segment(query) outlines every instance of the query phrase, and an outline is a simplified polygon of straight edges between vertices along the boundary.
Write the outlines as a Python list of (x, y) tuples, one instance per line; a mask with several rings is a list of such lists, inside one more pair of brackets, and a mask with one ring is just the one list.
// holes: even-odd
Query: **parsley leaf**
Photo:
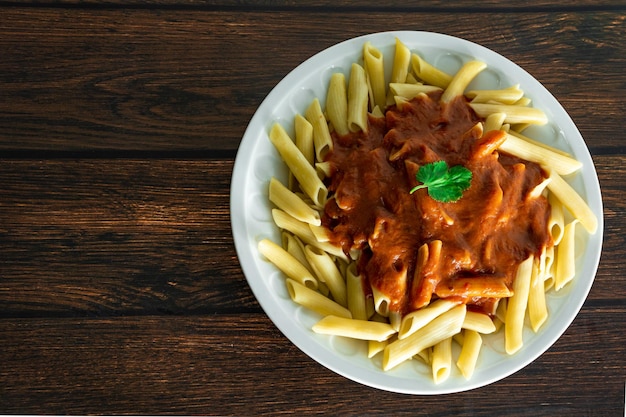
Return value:
[(448, 168), (446, 161), (438, 161), (421, 166), (416, 175), (417, 181), (423, 183), (410, 190), (411, 194), (419, 189), (427, 188), (429, 196), (438, 201), (443, 202), (454, 202), (461, 198), (463, 192), (471, 185), (472, 173), (468, 169), (463, 166), (459, 165)]

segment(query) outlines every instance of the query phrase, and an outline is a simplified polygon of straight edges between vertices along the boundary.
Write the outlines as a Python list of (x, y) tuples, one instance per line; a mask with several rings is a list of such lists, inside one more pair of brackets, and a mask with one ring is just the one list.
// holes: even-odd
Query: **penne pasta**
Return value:
[(439, 384), (447, 380), (450, 375), (452, 364), (452, 337), (448, 337), (433, 346), (431, 366), (433, 377), (435, 384)]
[(447, 88), (453, 78), (448, 74), (431, 65), (416, 53), (411, 54), (411, 62), (412, 68), (416, 76), (427, 84), (433, 85), (443, 89)]
[[(390, 80), (391, 83), (406, 83), (411, 59), (411, 53), (408, 47), (401, 42), (397, 37), (395, 43), (395, 48), (394, 57)], [(393, 103), (393, 95), (390, 90), (387, 96), (387, 100), (386, 104), (389, 105)]]
[(373, 103), (372, 108), (377, 106), (383, 110), (386, 106), (386, 90), (384, 69), (383, 54), (369, 42), (366, 42), (363, 47), (363, 55), (364, 69), (370, 84), (373, 96)]
[(387, 339), (397, 332), (389, 325), (390, 324), (364, 320), (359, 320), (351, 318), (346, 318), (330, 315), (325, 317), (314, 325), (312, 329), (315, 333), (340, 336), (363, 340), (372, 340), (381, 342)]
[(506, 284), (504, 277), (496, 277), (489, 275), (467, 277), (454, 279), (452, 282), (443, 282), (436, 287), (435, 292), (440, 298), (446, 298), (454, 296), (471, 297), (503, 298), (512, 296), (512, 292)]
[(310, 122), (299, 114), (294, 117), (295, 133), (295, 141), (296, 145), (308, 162), (312, 165), (315, 163), (315, 152), (313, 138), (313, 128)]
[(529, 320), (532, 328), (534, 332), (538, 332), (539, 328), (544, 324), (548, 316), (545, 295), (544, 281), (540, 270), (539, 263), (535, 263), (532, 273), (527, 307)]
[(384, 317), (389, 317), (389, 309), (390, 301), (389, 297), (374, 287), (372, 287), (372, 292), (374, 303), (374, 308), (377, 313)]
[(463, 329), (475, 331), (479, 333), (486, 334), (494, 333), (496, 329), (492, 319), (488, 315), (481, 313), (471, 311), (467, 311), (462, 327)]
[(440, 299), (431, 303), (427, 307), (411, 312), (404, 316), (398, 334), (398, 339), (403, 339), (409, 336), (432, 321), (435, 318), (455, 307), (459, 305), (459, 301), (453, 300)]
[(504, 113), (506, 116), (503, 122), (511, 124), (526, 123), (540, 125), (546, 124), (548, 120), (544, 112), (539, 109), (532, 107), (526, 107), (515, 105), (509, 105), (489, 103), (477, 103), (471, 102), (469, 104), (480, 117), (487, 117), (493, 113)]
[(362, 67), (356, 64), (352, 64), (348, 86), (348, 127), (351, 132), (362, 131), (366, 132), (368, 129), (368, 122), (367, 118), (368, 108), (368, 91), (365, 72)]
[(272, 209), (272, 216), (275, 224), (280, 228), (288, 231), (292, 233), (301, 240), (303, 243), (318, 247), (320, 249), (339, 258), (347, 259), (346, 255), (341, 250), (341, 249), (327, 242), (319, 242), (311, 230), (309, 224), (299, 221), (280, 209)]
[(397, 104), (398, 96), (408, 101), (418, 96), (418, 95), (441, 90), (439, 87), (421, 84), (397, 83), (390, 83), (389, 85), (393, 98), (394, 96)]
[(508, 354), (514, 354), (523, 346), (523, 335), (524, 318), (528, 301), (528, 297), (533, 266), (534, 257), (530, 256), (518, 266), (518, 270), (514, 281), (513, 294), (508, 300), (505, 323), (505, 349)]
[(485, 118), (484, 132), (488, 132), (492, 130), (501, 130), (503, 124), (506, 117), (506, 113), (491, 113)]
[(581, 168), (582, 164), (578, 161), (559, 152), (554, 151), (545, 146), (539, 146), (527, 141), (509, 133), (505, 141), (500, 145), (499, 150), (503, 151), (526, 160), (540, 164), (542, 167), (549, 168), (562, 175), (567, 175), (573, 173)]
[(311, 123), (313, 130), (313, 140), (315, 151), (316, 161), (322, 162), (326, 154), (333, 149), (333, 143), (325, 116), (322, 112), (320, 104), (318, 99), (314, 99), (310, 106), (306, 110), (305, 115), (306, 119)]
[(326, 101), (326, 111), (329, 120), (337, 133), (341, 135), (345, 135), (349, 133), (348, 122), (348, 100), (345, 76), (341, 73), (334, 73), (330, 79)]
[(304, 265), (303, 265), (292, 255), (280, 246), (267, 239), (262, 239), (258, 244), (259, 252), (263, 255), (286, 275), (301, 284), (309, 288), (317, 289), (318, 285), (317, 280)]
[(306, 268), (311, 271), (310, 265), (308, 263), (304, 254), (304, 245), (299, 239), (289, 232), (283, 231), (281, 234), (282, 247), (290, 254), (300, 262)]
[(387, 345), (388, 344), (388, 340), (381, 341), (369, 340), (368, 343), (368, 358), (372, 358), (379, 353), (382, 352)]
[(561, 241), (563, 236), (564, 224), (564, 219), (563, 206), (561, 202), (555, 197), (553, 193), (549, 193), (548, 198), (551, 208), (550, 215), (548, 221), (548, 226), (554, 245), (559, 245)]
[(333, 315), (338, 317), (351, 318), (351, 312), (346, 308), (333, 301), (324, 295), (303, 285), (292, 279), (287, 279), (286, 283), (289, 294), (292, 300), (296, 303), (323, 316)]
[(473, 375), (482, 345), (482, 338), (478, 332), (473, 330), (465, 330), (464, 333), (462, 348), (456, 364), (458, 368), (466, 379), (470, 379)]
[(556, 259), (556, 267), (554, 287), (556, 291), (558, 291), (571, 281), (575, 275), (575, 227), (579, 220), (574, 220), (566, 225), (564, 229), (563, 238), (558, 248)]
[(312, 268), (319, 280), (323, 281), (327, 285), (334, 300), (342, 306), (347, 307), (347, 295), (346, 284), (341, 274), (333, 260), (328, 253), (315, 246), (307, 245), (304, 251), (307, 259)]
[(282, 126), (276, 123), (272, 128), (269, 135), (270, 139), (287, 165), (298, 181), (302, 190), (311, 198), (316, 205), (321, 207), (325, 202), (327, 197), (328, 191), (326, 187), (319, 178), (312, 165), (307, 161), (305, 157), (288, 135)]
[(442, 102), (446, 103), (458, 96), (463, 94), (469, 84), (476, 76), (479, 73), (486, 68), (486, 64), (484, 62), (476, 61), (469, 61), (462, 66), (460, 70), (456, 73), (445, 90), (441, 98)]
[(397, 340), (387, 345), (384, 350), (383, 355), (383, 370), (387, 371), (391, 369), (420, 352), (424, 349), (433, 346), (443, 340), (452, 336), (460, 331), (466, 312), (466, 305), (460, 305), (451, 309), (437, 317), (428, 324), (404, 339)]
[(515, 104), (523, 97), (524, 93), (519, 87), (519, 84), (504, 89), (492, 90), (470, 90), (465, 95), (472, 100), (473, 103), (485, 103), (494, 102), (511, 105)]
[(313, 225), (317, 226), (321, 225), (321, 219), (319, 211), (312, 208), (308, 205), (297, 195), (291, 191), (276, 179), (273, 176), (270, 180), (269, 191), (269, 200), (278, 207), (298, 220)]
[(369, 318), (367, 304), (367, 300), (365, 294), (365, 289), (363, 286), (362, 277), (357, 272), (356, 267), (356, 263), (352, 262), (347, 268), (345, 275), (346, 279), (347, 297), (347, 305), (352, 314), (353, 319), (366, 320)]
[(548, 188), (554, 195), (568, 210), (576, 219), (578, 219), (585, 229), (591, 234), (596, 233), (598, 222), (596, 216), (588, 205), (572, 187), (555, 171), (551, 171), (550, 176), (552, 180), (548, 185)]

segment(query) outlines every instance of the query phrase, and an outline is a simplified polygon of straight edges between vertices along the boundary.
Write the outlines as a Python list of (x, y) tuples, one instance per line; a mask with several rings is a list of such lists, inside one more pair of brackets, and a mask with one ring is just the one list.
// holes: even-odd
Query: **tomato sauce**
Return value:
[[(501, 131), (484, 132), (475, 126), (483, 120), (475, 114), (462, 95), (444, 105), (440, 100), (440, 91), (413, 99), (401, 108), (389, 107), (383, 119), (370, 116), (368, 133), (358, 132), (342, 136), (333, 133), (334, 149), (325, 157), (331, 167), (331, 175), (326, 181), (331, 196), (324, 209), (322, 222), (331, 232), (331, 241), (348, 254), (355, 249), (361, 250), (357, 265), (367, 287), (373, 287), (390, 297), (390, 310), (404, 314), (422, 307), (435, 298), (456, 297), (476, 310), (493, 313), (494, 298), (450, 292), (456, 280), (485, 279), (500, 282), (511, 288), (518, 265), (530, 255), (538, 256), (551, 241), (547, 226), (550, 209), (547, 199), (543, 196), (531, 197), (530, 192), (547, 177), (538, 165), (498, 151), (497, 146), (504, 137)], [(463, 165), (473, 173), (471, 185), (457, 202), (444, 203), (433, 200), (425, 189), (409, 192), (418, 183), (415, 176), (420, 166), (443, 159), (450, 166)], [(427, 268), (417, 267), (419, 247), (441, 240), (441, 251), (437, 262)]]

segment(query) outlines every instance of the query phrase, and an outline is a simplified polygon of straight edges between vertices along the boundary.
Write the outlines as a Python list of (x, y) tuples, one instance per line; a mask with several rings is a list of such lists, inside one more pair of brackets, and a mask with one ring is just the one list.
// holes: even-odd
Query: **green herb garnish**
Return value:
[(417, 181), (423, 183), (410, 190), (411, 194), (419, 189), (427, 188), (429, 196), (434, 199), (441, 202), (454, 202), (461, 198), (464, 191), (470, 187), (472, 176), (472, 172), (463, 166), (459, 165), (448, 168), (448, 164), (444, 161), (438, 161), (421, 166), (416, 175)]

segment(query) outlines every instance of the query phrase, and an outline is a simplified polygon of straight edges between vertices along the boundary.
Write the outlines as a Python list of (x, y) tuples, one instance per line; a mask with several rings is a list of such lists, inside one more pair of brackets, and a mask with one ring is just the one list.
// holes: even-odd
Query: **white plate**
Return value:
[[(235, 246), (246, 278), (259, 303), (272, 321), (296, 346), (316, 361), (337, 373), (368, 386), (395, 392), (415, 394), (439, 394), (463, 391), (486, 385), (506, 377), (532, 362), (553, 344), (569, 326), (585, 301), (595, 276), (600, 256), (603, 232), (603, 213), (600, 189), (592, 159), (582, 137), (569, 116), (553, 96), (536, 80), (517, 65), (489, 49), (461, 39), (441, 34), (408, 31), (379, 33), (351, 39), (324, 50), (301, 64), (290, 73), (272, 90), (254, 115), (242, 139), (235, 162), (231, 186), (231, 219)], [(312, 333), (311, 327), (320, 317), (294, 304), (289, 297), (281, 273), (258, 254), (257, 242), (265, 237), (280, 243), (280, 235), (272, 221), (267, 192), (270, 176), (285, 180), (286, 168), (267, 137), (272, 123), (279, 122), (290, 132), (296, 112), (302, 114), (313, 99), (318, 96), (323, 107), (328, 81), (332, 73), (340, 71), (348, 76), (351, 63), (359, 61), (363, 43), (370, 41), (384, 53), (389, 73), (396, 36), (413, 51), (418, 52), (428, 61), (452, 74), (467, 60), (477, 59), (487, 63), (489, 67), (472, 82), (471, 88), (503, 88), (518, 83), (535, 106), (545, 111), (550, 121), (547, 126), (529, 128), (525, 134), (570, 152), (583, 164), (583, 170), (570, 182), (584, 197), (598, 218), (598, 233), (589, 237), (583, 230), (577, 237), (578, 246), (585, 249), (577, 256), (578, 272), (574, 282), (555, 295), (552, 291), (548, 297), (549, 318), (537, 335), (526, 327), (523, 348), (517, 354), (510, 356), (504, 353), (502, 333), (487, 336), (474, 375), (468, 381), (454, 368), (448, 380), (438, 385), (434, 384), (429, 368), (416, 359), (386, 372), (382, 372), (380, 359), (369, 360), (366, 356), (365, 343)]]

